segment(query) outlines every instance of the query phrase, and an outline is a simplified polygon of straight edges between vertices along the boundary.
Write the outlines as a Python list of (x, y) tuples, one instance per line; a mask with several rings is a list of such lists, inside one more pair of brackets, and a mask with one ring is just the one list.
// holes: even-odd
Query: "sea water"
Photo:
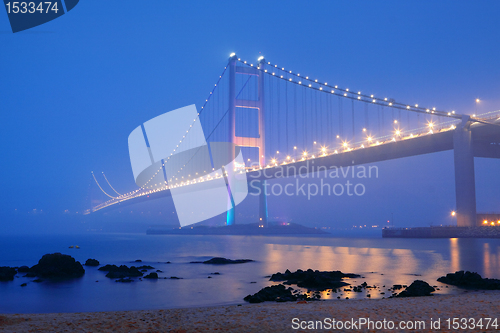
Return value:
[[(80, 235), (0, 236), (0, 266), (31, 266), (37, 263), (43, 254), (58, 252), (70, 255), (83, 264), (89, 258), (96, 258), (101, 264), (132, 265), (150, 265), (162, 271), (159, 280), (136, 279), (131, 283), (121, 283), (105, 277), (106, 272), (98, 271), (98, 267), (85, 267), (85, 275), (81, 278), (55, 282), (48, 280), (37, 283), (19, 273), (13, 281), (0, 282), (0, 313), (30, 313), (110, 311), (190, 307), (243, 303), (244, 297), (274, 283), (269, 280), (269, 276), (277, 272), (312, 269), (324, 271), (339, 270), (343, 272), (361, 274), (360, 278), (345, 281), (356, 286), (366, 281), (368, 285), (377, 285), (380, 289), (368, 289), (361, 293), (344, 291), (338, 292), (322, 292), (322, 299), (366, 298), (369, 292), (371, 298), (389, 297), (391, 293), (384, 290), (395, 284), (409, 284), (418, 278), (440, 288), (436, 293), (454, 293), (460, 291), (453, 287), (447, 288), (435, 280), (442, 275), (460, 270), (476, 271), (484, 277), (500, 278), (500, 239), (407, 239), (303, 237), (227, 236), (202, 236), (87, 233)], [(252, 259), (256, 261), (242, 264), (220, 265), (195, 264), (189, 262), (206, 260), (213, 257), (223, 257), (233, 259)], [(183, 279), (162, 279), (171, 275)], [(80, 248), (68, 248), (77, 244)], [(27, 287), (21, 287), (21, 283), (27, 283)], [(134, 263), (138, 258), (143, 262)]]

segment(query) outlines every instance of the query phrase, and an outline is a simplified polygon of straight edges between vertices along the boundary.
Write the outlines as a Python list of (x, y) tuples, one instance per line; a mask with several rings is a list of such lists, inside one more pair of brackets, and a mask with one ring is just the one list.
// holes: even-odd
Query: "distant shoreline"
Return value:
[[(498, 298), (500, 297), (500, 291), (471, 291), (456, 295), (441, 295), (407, 298), (319, 301), (304, 303), (268, 303), (221, 306), (132, 311), (39, 314), (14, 314), (0, 315), (0, 329), (5, 332), (34, 331), (58, 331), (67, 330), (111, 332), (115, 330), (132, 332), (147, 331), (163, 331), (186, 332), (201, 330), (222, 330), (232, 332), (292, 332), (292, 319), (297, 318), (302, 321), (322, 321), (326, 318), (334, 318), (338, 321), (349, 321), (360, 318), (368, 318), (373, 321), (394, 321), (396, 325), (403, 321), (422, 321), (426, 324), (425, 328), (416, 331), (423, 332), (438, 331), (430, 328), (430, 320), (440, 319), (441, 331), (458, 331), (452, 329), (448, 329), (446, 319), (451, 318), (496, 318), (499, 314)], [(486, 330), (483, 326), (482, 332), (498, 331), (491, 327)]]
[(172, 235), (249, 235), (272, 236), (302, 236), (300, 235), (315, 237), (334, 237), (334, 235), (323, 230), (315, 228), (306, 227), (302, 225), (294, 223), (270, 224), (267, 226), (257, 223), (252, 223), (250, 224), (238, 224), (227, 226), (214, 227), (204, 226), (200, 226), (177, 228), (169, 228), (151, 227), (146, 232), (147, 235), (161, 235), (165, 234)]

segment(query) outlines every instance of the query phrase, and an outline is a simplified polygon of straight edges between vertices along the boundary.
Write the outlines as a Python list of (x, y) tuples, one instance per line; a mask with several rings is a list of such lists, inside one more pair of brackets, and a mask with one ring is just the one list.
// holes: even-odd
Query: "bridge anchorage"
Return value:
[[(474, 157), (500, 158), (500, 111), (471, 116), (397, 101), (393, 98), (376, 96), (315, 79), (268, 62), (261, 55), (255, 64), (242, 60), (233, 53), (211, 92), (190, 120), (176, 126), (171, 132), (179, 131), (179, 138), (169, 138), (174, 144), (165, 144), (164, 137), (160, 148), (155, 148), (150, 137), (151, 120), (146, 122), (133, 132), (139, 143), (139, 149), (148, 160), (148, 173), (133, 172), (139, 189), (115, 196), (105, 193), (111, 198), (91, 208), (87, 213), (104, 211), (147, 200), (169, 196), (173, 196), (182, 188), (183, 193), (204, 184), (224, 184), (228, 196), (223, 210), (226, 214), (226, 225), (234, 224), (236, 220), (236, 205), (245, 198), (237, 190), (247, 186), (231, 185), (232, 173), (245, 175), (257, 183), (259, 191), (259, 207), (258, 222), (265, 226), (268, 222), (268, 208), (265, 190), (267, 180), (280, 177), (280, 168), (288, 167), (288, 177), (310, 172), (314, 161), (314, 168), (332, 166), (345, 167), (449, 150), (454, 150), (457, 226), (474, 226), (482, 223), (477, 221), (474, 170)], [(217, 173), (213, 147), (221, 142), (229, 144), (230, 150), (226, 159), (233, 161), (243, 157), (238, 163), (224, 165)], [(203, 138), (193, 134), (196, 127)], [(207, 148), (200, 149), (202, 140)]]

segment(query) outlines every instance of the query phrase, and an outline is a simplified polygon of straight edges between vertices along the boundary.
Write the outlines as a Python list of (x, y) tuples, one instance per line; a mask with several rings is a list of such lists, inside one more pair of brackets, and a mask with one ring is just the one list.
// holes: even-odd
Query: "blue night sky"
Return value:
[[(46, 213), (42, 229), (50, 232), (80, 220), (60, 217), (66, 208), (72, 213), (86, 209), (91, 172), (104, 172), (118, 192), (136, 189), (129, 160), (127, 141), (129, 133), (140, 124), (162, 113), (194, 103), (200, 107), (226, 64), (230, 52), (254, 62), (261, 53), (271, 62), (345, 87), (391, 97), (408, 103), (434, 106), (467, 114), (500, 110), (500, 1), (318, 1), (314, 2), (224, 1), (213, 2), (191, 1), (81, 1), (72, 11), (53, 21), (26, 31), (12, 34), (6, 12), (0, 9), (0, 108), (2, 123), (0, 151), (1, 159), (0, 230), (23, 230), (31, 215), (22, 215), (37, 209)], [(269, 198), (270, 216), (310, 225), (350, 227), (354, 224), (382, 224), (394, 213), (397, 225), (453, 224), (450, 214), (455, 205), (453, 152), (447, 152), (379, 163), (379, 178), (366, 182), (367, 194), (361, 198), (325, 197), (309, 200), (303, 197)], [(499, 211), (500, 189), (499, 160), (475, 158), (478, 211)], [(257, 200), (250, 198), (240, 206), (243, 215), (255, 214)], [(162, 202), (172, 217), (163, 217), (162, 223), (177, 224), (171, 200)], [(132, 223), (139, 225), (153, 223), (146, 218)]]

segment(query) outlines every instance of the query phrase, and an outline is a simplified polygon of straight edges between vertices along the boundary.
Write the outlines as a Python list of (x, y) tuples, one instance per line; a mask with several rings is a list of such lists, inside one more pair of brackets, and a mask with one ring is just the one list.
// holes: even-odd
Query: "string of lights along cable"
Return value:
[[(206, 98), (201, 101), (198, 113), (170, 154), (164, 158), (157, 169), (140, 188), (120, 195), (102, 173), (106, 186), (99, 183), (97, 177), (92, 173), (94, 181), (107, 199), (91, 208), (90, 212), (142, 196), (148, 196), (155, 193), (224, 177), (223, 171), (218, 172), (216, 166), (202, 169), (194, 164), (201, 160), (195, 154), (202, 154), (201, 150), (193, 150), (191, 157), (181, 161), (172, 157), (190, 139), (189, 133), (196, 121), (201, 123), (207, 143), (231, 142), (232, 118), (236, 137), (253, 138), (265, 137), (264, 155), (259, 156), (259, 147), (240, 146), (246, 164), (237, 167), (235, 171), (242, 173), (323, 158), (335, 154), (345, 154), (355, 150), (390, 144), (454, 130), (465, 116), (453, 110), (446, 111), (433, 107), (424, 107), (416, 103), (402, 103), (393, 98), (371, 94), (330, 83), (272, 63), (260, 56), (255, 63), (243, 60), (232, 53), (227, 64)], [(490, 123), (492, 119), (497, 121), (499, 111), (470, 117), (476, 123)], [(235, 71), (234, 76), (228, 75), (232, 65)], [(231, 101), (230, 89), (234, 89), (234, 100)], [(161, 176), (168, 167), (168, 178)], [(109, 194), (110, 189), (116, 196)]]

